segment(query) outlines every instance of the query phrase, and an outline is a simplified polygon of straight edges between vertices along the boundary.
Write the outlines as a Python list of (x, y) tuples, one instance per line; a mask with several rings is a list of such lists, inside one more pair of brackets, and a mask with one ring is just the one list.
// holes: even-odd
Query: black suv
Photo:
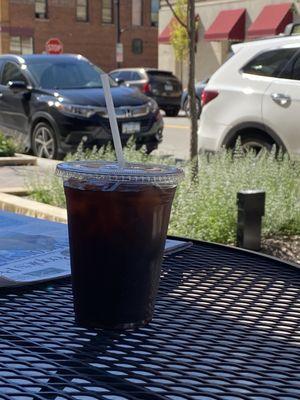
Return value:
[(182, 84), (172, 72), (155, 69), (145, 68), (127, 68), (125, 69), (118, 69), (110, 72), (110, 76), (118, 83), (124, 83), (130, 87), (137, 87), (141, 92), (154, 99), (162, 110), (164, 110), (167, 116), (177, 116), (181, 106)]
[[(38, 156), (52, 159), (61, 158), (68, 152), (76, 149), (81, 140), (85, 141), (85, 146), (102, 145), (112, 140), (101, 79), (101, 70), (86, 59), (79, 55), (2, 55), (0, 59), (0, 129), (7, 135), (19, 136), (24, 147)], [(135, 135), (137, 148), (145, 144), (148, 153), (155, 149), (162, 138), (163, 122), (156, 102), (133, 89), (123, 86), (118, 86), (115, 81), (111, 79), (111, 90), (117, 116), (122, 142), (126, 143), (131, 135)]]

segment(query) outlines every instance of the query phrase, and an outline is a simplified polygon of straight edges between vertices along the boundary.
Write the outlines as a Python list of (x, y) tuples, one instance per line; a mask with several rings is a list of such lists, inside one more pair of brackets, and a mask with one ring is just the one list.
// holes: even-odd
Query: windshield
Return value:
[[(32, 60), (27, 65), (28, 69), (37, 83), (39, 87), (46, 89), (67, 89), (90, 88), (102, 88), (101, 75), (104, 72), (99, 68), (87, 61), (78, 59), (62, 60), (53, 61), (53, 59), (46, 60)], [(117, 86), (114, 80), (110, 79), (110, 86)]]

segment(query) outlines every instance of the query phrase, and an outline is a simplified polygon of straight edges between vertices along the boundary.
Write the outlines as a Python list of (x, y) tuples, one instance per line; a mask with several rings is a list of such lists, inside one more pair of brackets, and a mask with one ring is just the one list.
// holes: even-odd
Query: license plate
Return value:
[(125, 134), (129, 134), (136, 133), (140, 131), (140, 123), (138, 122), (130, 122), (126, 123), (123, 123), (122, 126), (122, 133)]
[(169, 84), (165, 84), (165, 86), (164, 86), (166, 91), (172, 91), (173, 90), (173, 86)]

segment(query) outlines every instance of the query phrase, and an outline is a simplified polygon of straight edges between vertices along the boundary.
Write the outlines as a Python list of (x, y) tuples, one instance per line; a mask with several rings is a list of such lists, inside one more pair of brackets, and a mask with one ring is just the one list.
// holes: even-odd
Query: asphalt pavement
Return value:
[(156, 154), (171, 155), (179, 159), (188, 159), (189, 155), (190, 135), (190, 123), (189, 119), (184, 116), (183, 112), (180, 112), (179, 116), (175, 117), (164, 117), (164, 123), (163, 142), (159, 146), (158, 150), (156, 150)]

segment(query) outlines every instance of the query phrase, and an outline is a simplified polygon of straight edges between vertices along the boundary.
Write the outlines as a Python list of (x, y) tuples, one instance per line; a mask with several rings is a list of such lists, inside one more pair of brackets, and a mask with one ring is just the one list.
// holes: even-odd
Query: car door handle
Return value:
[(279, 105), (284, 106), (288, 106), (291, 102), (291, 97), (287, 95), (280, 93), (272, 93), (271, 96), (272, 100)]

